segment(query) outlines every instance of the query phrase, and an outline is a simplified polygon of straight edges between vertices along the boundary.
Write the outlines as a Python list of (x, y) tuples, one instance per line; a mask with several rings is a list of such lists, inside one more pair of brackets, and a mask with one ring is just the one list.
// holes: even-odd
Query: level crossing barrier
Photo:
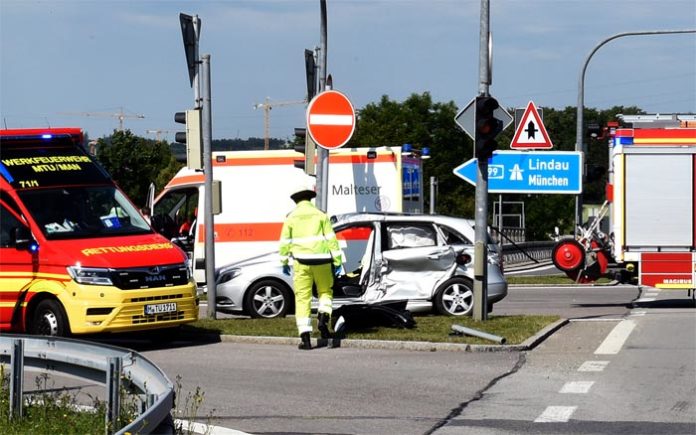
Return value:
[[(0, 364), (10, 365), (10, 414), (12, 418), (22, 417), (23, 391), (23, 379), (25, 370), (47, 373), (58, 373), (100, 383), (106, 387), (106, 412), (105, 421), (106, 433), (115, 434), (161, 432), (167, 424), (171, 424), (171, 413), (174, 403), (174, 386), (164, 372), (146, 358), (134, 351), (114, 346), (67, 338), (49, 337), (39, 337), (15, 334), (3, 334), (0, 338)], [(140, 415), (123, 428), (116, 427), (121, 407), (121, 399), (124, 392), (139, 405)]]

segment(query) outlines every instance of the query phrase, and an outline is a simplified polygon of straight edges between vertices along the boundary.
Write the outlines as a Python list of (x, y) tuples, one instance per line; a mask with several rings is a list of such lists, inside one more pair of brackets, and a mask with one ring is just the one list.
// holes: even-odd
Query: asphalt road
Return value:
[[(639, 288), (628, 286), (511, 287), (509, 296), (495, 307), (493, 314), (556, 314), (572, 320), (536, 348), (526, 352), (433, 352), (347, 348), (300, 351), (289, 345), (268, 345), (221, 342), (129, 343), (113, 343), (137, 349), (165, 371), (172, 381), (180, 376), (179, 410), (185, 413), (181, 417), (216, 426), (210, 433), (225, 433), (222, 427), (250, 433), (413, 434), (583, 433), (696, 434), (696, 311), (683, 293), (651, 292), (639, 299)], [(634, 325), (614, 354), (596, 353), (618, 328), (626, 329), (627, 321)], [(202, 402), (191, 407), (190, 396), (197, 388), (205, 394)]]
[[(638, 296), (640, 290), (631, 286), (513, 287), (508, 297), (495, 307), (494, 314), (555, 314), (574, 320), (532, 352), (420, 352), (377, 349), (320, 349), (302, 353), (292, 346), (227, 343), (194, 344), (180, 342), (176, 347), (144, 350), (145, 355), (162, 368), (173, 379), (179, 374), (182, 378), (182, 391), (192, 391), (199, 387), (205, 392), (205, 400), (190, 419), (250, 433), (420, 434), (444, 431), (448, 433), (468, 433), (473, 429), (491, 433), (508, 430), (514, 433), (535, 428), (527, 414), (534, 414), (556, 385), (540, 388), (539, 380), (559, 379), (572, 371), (584, 352), (598, 345), (617, 323), (630, 315), (632, 303)], [(522, 391), (525, 396), (478, 411), (484, 397), (497, 396), (500, 390)], [(494, 411), (505, 414), (499, 407), (515, 409), (526, 415), (508, 419), (498, 418), (491, 422), (481, 416)], [(474, 409), (478, 412), (470, 419), (469, 412)], [(505, 385), (519, 378), (519, 384)]]
[(462, 434), (508, 434), (531, 433), (556, 434), (560, 433), (593, 434), (696, 434), (696, 317), (693, 302), (682, 295), (651, 291), (651, 295), (620, 319), (579, 319), (570, 323), (531, 352), (526, 353), (525, 362), (518, 371), (502, 379), (435, 432), (439, 435)]

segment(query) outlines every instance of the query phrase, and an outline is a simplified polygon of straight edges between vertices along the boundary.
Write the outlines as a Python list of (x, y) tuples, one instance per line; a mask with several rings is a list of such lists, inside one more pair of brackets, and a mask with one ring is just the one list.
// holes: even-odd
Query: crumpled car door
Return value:
[(395, 249), (382, 252), (382, 260), (381, 283), (385, 293), (384, 298), (396, 300), (403, 299), (430, 299), (436, 287), (451, 276), (456, 267), (454, 250), (448, 246), (430, 246), (424, 247)]
[(389, 222), (384, 225), (383, 245), (381, 251), (379, 275), (380, 287), (384, 299), (395, 300), (408, 299), (430, 300), (434, 290), (438, 285), (451, 276), (457, 266), (455, 260), (455, 251), (449, 246), (442, 244), (436, 230), (432, 224), (421, 222)]

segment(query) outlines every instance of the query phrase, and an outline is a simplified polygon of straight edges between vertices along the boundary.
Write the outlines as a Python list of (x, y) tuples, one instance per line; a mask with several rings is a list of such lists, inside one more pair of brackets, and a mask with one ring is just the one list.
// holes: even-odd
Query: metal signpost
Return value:
[(197, 15), (192, 16), (181, 13), (179, 17), (191, 86), (194, 90), (194, 103), (196, 108), (201, 110), (200, 138), (203, 145), (203, 155), (204, 187), (205, 194), (204, 199), (205, 250), (206, 268), (206, 282), (209, 300), (207, 314), (211, 319), (216, 319), (216, 298), (214, 232), (212, 154), (212, 131), (210, 61), (210, 54), (204, 54), (199, 60), (199, 42), (201, 22)]
[(491, 51), (492, 45), (490, 31), (490, 0), (481, 0), (479, 55), (479, 94), (462, 110), (455, 117), (455, 121), (474, 141), (474, 155), (481, 158), (476, 160), (477, 179), (475, 197), (475, 236), (474, 259), (474, 296), (473, 319), (478, 320), (487, 320), (488, 307), (487, 294), (487, 249), (488, 227), (487, 219), (488, 201), (488, 158), (496, 147), (495, 137), (513, 121), (512, 117), (489, 93), (489, 87), (492, 82), (492, 60)]

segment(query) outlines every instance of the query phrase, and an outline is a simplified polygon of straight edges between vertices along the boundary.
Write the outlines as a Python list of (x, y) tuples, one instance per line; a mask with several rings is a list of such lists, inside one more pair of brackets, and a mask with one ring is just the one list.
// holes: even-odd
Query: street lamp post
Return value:
[[(689, 29), (687, 30), (667, 30), (649, 31), (627, 32), (617, 34), (605, 39), (595, 46), (589, 54), (586, 59), (581, 70), (578, 87), (577, 112), (576, 139), (576, 143), (575, 150), (585, 153), (585, 146), (583, 142), (583, 125), (584, 103), (584, 83), (587, 67), (592, 56), (603, 46), (611, 41), (622, 37), (633, 36), (667, 34), (675, 34), (696, 33), (696, 29)], [(582, 193), (576, 196), (575, 213), (575, 234), (578, 235), (578, 229), (582, 223), (582, 211), (583, 203)], [(583, 167), (583, 181), (585, 172)]]

